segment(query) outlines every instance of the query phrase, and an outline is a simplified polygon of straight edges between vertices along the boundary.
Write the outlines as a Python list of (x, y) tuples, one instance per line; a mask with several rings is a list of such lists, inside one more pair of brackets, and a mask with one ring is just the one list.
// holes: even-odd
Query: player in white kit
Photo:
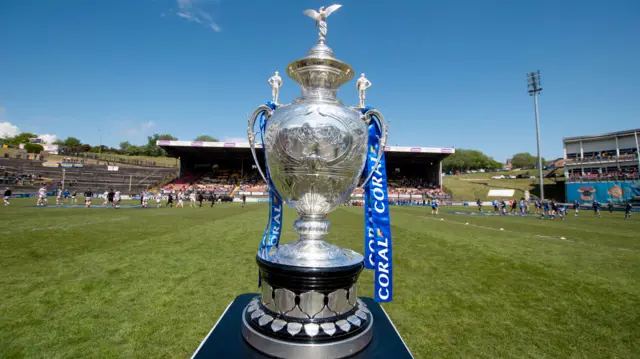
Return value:
[(90, 208), (93, 195), (93, 193), (89, 187), (85, 193), (85, 204), (86, 208)]
[(56, 198), (56, 204), (59, 205), (61, 204), (62, 200), (62, 189), (58, 189), (57, 191)]
[(106, 191), (103, 193), (103, 197), (104, 203), (103, 201), (103, 206), (106, 207), (108, 203), (108, 193), (110, 192)]
[(120, 205), (121, 194), (119, 190), (116, 190), (115, 194), (114, 195), (114, 204), (117, 209), (118, 207), (119, 209)]
[(184, 192), (180, 191), (178, 195), (178, 205), (177, 203), (176, 208), (181, 207), (179, 208), (184, 208), (184, 202), (183, 204), (184, 196)]
[(196, 207), (196, 195), (195, 191), (193, 192), (191, 192), (191, 194), (189, 196), (190, 203), (190, 207)]
[(161, 194), (160, 192), (156, 192), (155, 197), (156, 202), (157, 204), (157, 208), (161, 208), (162, 204), (161, 206)]
[(144, 192), (141, 194), (142, 198), (142, 206), (143, 208), (147, 208), (148, 206), (148, 201), (150, 196), (149, 193), (145, 192)]
[(46, 189), (45, 187), (41, 187), (38, 191), (38, 195), (37, 206), (44, 206), (46, 202), (47, 196)]

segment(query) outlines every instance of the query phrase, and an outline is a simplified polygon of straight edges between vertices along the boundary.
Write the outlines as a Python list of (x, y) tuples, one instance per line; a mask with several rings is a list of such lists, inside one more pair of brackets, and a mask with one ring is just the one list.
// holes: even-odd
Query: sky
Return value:
[[(367, 92), (367, 104), (378, 108), (389, 122), (389, 145), (479, 149), (501, 162), (518, 152), (537, 152), (533, 99), (527, 93), (526, 72), (540, 70), (543, 90), (539, 98), (542, 155), (547, 158), (562, 157), (562, 138), (637, 128), (640, 122), (640, 0), (593, 1), (557, 0), (522, 1), (504, 0), (375, 1), (369, 0), (342, 0), (342, 7), (328, 18), (327, 42), (338, 58), (350, 64), (357, 73), (364, 72), (373, 85)], [(246, 142), (246, 115), (272, 97), (267, 81), (275, 70), (284, 75), (288, 63), (304, 56), (318, 39), (314, 22), (301, 11), (331, 4), (313, 0), (266, 1), (218, 0), (0, 0), (0, 132), (27, 131), (59, 138), (76, 137), (85, 143), (117, 146), (122, 140), (142, 145), (152, 133), (169, 133), (185, 141), (206, 133), (221, 140)], [(286, 104), (300, 95), (299, 86), (285, 75), (279, 101)], [(338, 94), (346, 105), (357, 105), (355, 79), (343, 86)]]

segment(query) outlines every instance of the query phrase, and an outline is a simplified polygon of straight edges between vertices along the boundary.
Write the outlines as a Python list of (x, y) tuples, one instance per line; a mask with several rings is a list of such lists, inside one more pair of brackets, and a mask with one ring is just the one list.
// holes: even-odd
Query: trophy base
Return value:
[(285, 359), (302, 358), (317, 359), (342, 358), (349, 357), (362, 351), (371, 342), (373, 335), (373, 318), (367, 321), (366, 326), (363, 330), (352, 336), (343, 339), (331, 341), (313, 341), (315, 340), (302, 341), (288, 340), (270, 335), (265, 331), (261, 332), (250, 325), (247, 320), (250, 316), (246, 307), (243, 312), (242, 325), (242, 334), (245, 340), (255, 349), (265, 354), (273, 357)]
[(261, 278), (261, 296), (255, 297), (245, 308), (242, 315), (242, 332), (246, 342), (262, 353), (279, 358), (342, 358), (354, 355), (364, 349), (372, 339), (373, 316), (365, 304), (357, 296), (356, 285), (357, 279), (364, 266), (363, 259), (345, 266), (321, 267), (295, 266), (272, 262), (257, 255), (257, 261)]

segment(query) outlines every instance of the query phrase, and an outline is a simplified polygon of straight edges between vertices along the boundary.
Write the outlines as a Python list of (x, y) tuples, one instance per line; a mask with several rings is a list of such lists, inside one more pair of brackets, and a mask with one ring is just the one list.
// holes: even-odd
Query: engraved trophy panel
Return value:
[(346, 201), (352, 193), (363, 170), (366, 157), (366, 127), (357, 112), (334, 104), (317, 104), (301, 102), (276, 110), (268, 122), (265, 141), (266, 159), (273, 184), (283, 200), (295, 209), (301, 217), (324, 217), (331, 211)]

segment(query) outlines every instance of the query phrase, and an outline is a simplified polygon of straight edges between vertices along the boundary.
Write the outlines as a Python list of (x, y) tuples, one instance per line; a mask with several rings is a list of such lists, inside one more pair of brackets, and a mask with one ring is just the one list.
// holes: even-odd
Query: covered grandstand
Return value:
[[(250, 149), (249, 143), (222, 142), (174, 141), (158, 141), (157, 145), (163, 148), (171, 156), (179, 159), (180, 167), (180, 178), (164, 187), (165, 192), (180, 190), (195, 190), (221, 195), (233, 196), (237, 194), (255, 198), (266, 197), (266, 185), (258, 174)], [(456, 151), (452, 148), (387, 146), (385, 148), (390, 196), (391, 200), (422, 200), (426, 198), (446, 198), (446, 194), (442, 191), (442, 160)], [(262, 167), (264, 157), (261, 146), (258, 146), (258, 158)], [(355, 192), (356, 198), (362, 194)]]

